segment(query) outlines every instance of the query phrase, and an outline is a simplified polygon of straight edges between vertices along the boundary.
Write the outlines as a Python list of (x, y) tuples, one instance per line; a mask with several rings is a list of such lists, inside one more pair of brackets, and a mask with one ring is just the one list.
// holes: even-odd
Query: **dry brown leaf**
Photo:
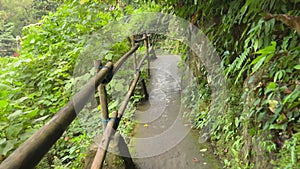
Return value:
[(274, 113), (277, 105), (278, 103), (278, 101), (276, 100), (268, 100), (269, 107), (268, 107), (271, 112)]

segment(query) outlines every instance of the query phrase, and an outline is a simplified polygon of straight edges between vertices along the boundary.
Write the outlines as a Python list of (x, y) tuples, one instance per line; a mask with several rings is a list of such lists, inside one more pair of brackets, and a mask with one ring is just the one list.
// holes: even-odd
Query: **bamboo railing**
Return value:
[[(92, 165), (93, 169), (103, 168), (102, 167), (110, 140), (117, 128), (129, 101), (134, 91), (141, 74), (141, 67), (143, 66), (143, 62), (147, 59), (148, 73), (150, 76), (150, 61), (149, 54), (153, 49), (153, 47), (149, 47), (148, 42), (149, 39), (145, 33), (141, 39), (135, 39), (132, 36), (132, 48), (115, 63), (109, 62), (105, 64), (102, 68), (97, 70), (96, 75), (88, 81), (86, 85), (82, 87), (80, 91), (74, 95), (72, 99), (49, 121), (20, 146), (7, 158), (0, 164), (0, 169), (25, 169), (34, 168), (48, 151), (62, 135), (63, 133), (76, 117), (79, 111), (81, 111), (89, 99), (95, 92), (96, 88), (100, 93), (100, 101), (102, 118), (109, 123), (103, 123), (104, 131), (102, 140)], [(130, 86), (129, 90), (126, 95), (124, 100), (121, 104), (118, 112), (113, 112), (111, 117), (109, 119), (109, 113), (107, 107), (107, 103), (105, 83), (109, 83), (110, 79), (106, 79), (110, 73), (115, 74), (127, 59), (132, 56), (139, 47), (137, 43), (143, 41), (146, 48), (146, 53), (137, 66), (135, 56), (134, 54), (134, 66), (136, 70), (134, 79)], [(99, 68), (99, 61), (95, 61), (94, 65)], [(146, 91), (144, 81), (142, 81), (143, 90)]]

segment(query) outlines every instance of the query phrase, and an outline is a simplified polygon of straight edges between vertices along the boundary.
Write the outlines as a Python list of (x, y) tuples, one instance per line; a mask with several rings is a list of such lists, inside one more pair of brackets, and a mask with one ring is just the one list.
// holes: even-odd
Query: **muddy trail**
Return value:
[(133, 139), (130, 144), (131, 149), (131, 153), (137, 168), (142, 169), (210, 169), (221, 168), (220, 164), (214, 155), (209, 145), (206, 143), (199, 144), (199, 131), (191, 129), (191, 126), (186, 119), (182, 117), (183, 111), (184, 111), (181, 104), (181, 94), (184, 89), (181, 85), (181, 78), (182, 72), (179, 70), (178, 65), (181, 57), (174, 55), (161, 55), (151, 62), (151, 76), (148, 82), (147, 87), (149, 95), (149, 100), (138, 106), (135, 116), (135, 119), (138, 123)]

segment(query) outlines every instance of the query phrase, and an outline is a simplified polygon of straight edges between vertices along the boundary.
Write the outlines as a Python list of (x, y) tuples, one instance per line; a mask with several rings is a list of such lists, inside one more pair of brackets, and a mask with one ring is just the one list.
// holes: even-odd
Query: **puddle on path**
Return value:
[(210, 169), (221, 168), (220, 165), (210, 149), (208, 144), (199, 144), (199, 131), (193, 130), (184, 118), (182, 118), (182, 114), (180, 101), (182, 88), (180, 84), (181, 75), (177, 65), (180, 60), (180, 56), (170, 55), (163, 55), (152, 61), (151, 64), (151, 77), (147, 86), (147, 88), (149, 95), (149, 100), (138, 107), (135, 116), (135, 120), (137, 120), (139, 124), (137, 125), (135, 134), (129, 146), (131, 147), (131, 153), (138, 168), (143, 169)]

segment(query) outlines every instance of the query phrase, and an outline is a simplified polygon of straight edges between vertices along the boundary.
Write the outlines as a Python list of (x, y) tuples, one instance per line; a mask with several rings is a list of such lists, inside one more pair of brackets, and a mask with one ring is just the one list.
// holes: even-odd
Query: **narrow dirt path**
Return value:
[(208, 169), (221, 168), (218, 162), (207, 144), (198, 144), (198, 131), (192, 130), (190, 126), (182, 116), (183, 111), (180, 100), (181, 98), (181, 93), (183, 89), (181, 85), (181, 72), (179, 71), (178, 64), (180, 60), (180, 57), (175, 55), (163, 55), (152, 61), (151, 64), (151, 77), (148, 84), (149, 101), (143, 103), (142, 105), (138, 106), (135, 118), (139, 124), (138, 124), (134, 138), (131, 142), (132, 151), (131, 153), (138, 168), (143, 169), (201, 169)]

